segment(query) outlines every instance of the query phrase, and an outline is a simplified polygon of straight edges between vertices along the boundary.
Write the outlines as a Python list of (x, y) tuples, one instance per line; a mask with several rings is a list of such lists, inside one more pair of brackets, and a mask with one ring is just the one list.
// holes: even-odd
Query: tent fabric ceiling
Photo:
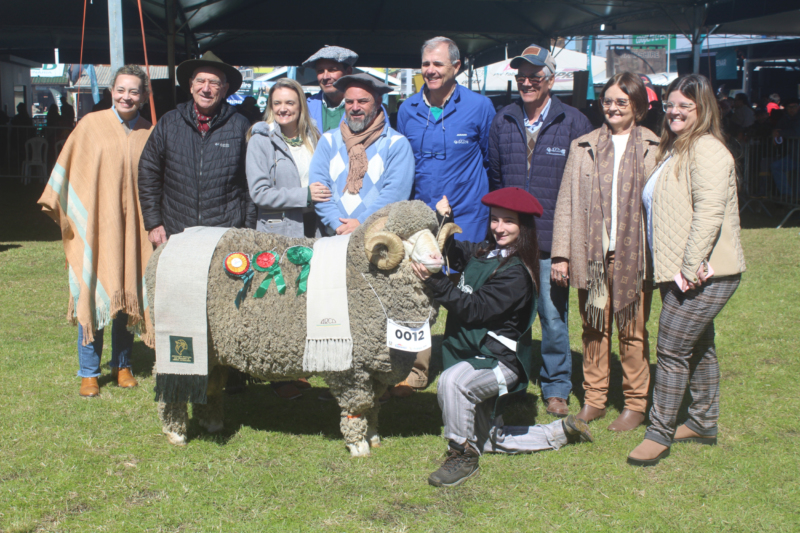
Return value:
[[(359, 64), (419, 67), (421, 43), (436, 35), (445, 35), (457, 41), (463, 57), (474, 57), (476, 66), (492, 63), (517, 53), (531, 42), (546, 43), (549, 38), (585, 35), (691, 33), (695, 20), (707, 28), (716, 27), (716, 33), (772, 35), (800, 35), (800, 0), (710, 0), (703, 4), (693, 0), (404, 0), (401, 4), (384, 0), (348, 0), (346, 9), (330, 9), (330, 3), (313, 0), (295, 0), (289, 4), (255, 0), (174, 0), (177, 12), (176, 27), (181, 28), (175, 43), (178, 60), (209, 49), (231, 64), (298, 65), (323, 44), (334, 44), (354, 49), (360, 54)], [(48, 63), (53, 62), (53, 48), (59, 48), (62, 62), (79, 62), (82, 3), (50, 0), (28, 0), (6, 3), (0, 27), (0, 51)], [(109, 63), (107, 0), (94, 0), (87, 7), (84, 63)], [(166, 64), (166, 35), (165, 0), (142, 0), (150, 64)], [(123, 17), (126, 61), (143, 62), (137, 0), (123, 0)], [(288, 17), (286, 6), (295, 13)]]

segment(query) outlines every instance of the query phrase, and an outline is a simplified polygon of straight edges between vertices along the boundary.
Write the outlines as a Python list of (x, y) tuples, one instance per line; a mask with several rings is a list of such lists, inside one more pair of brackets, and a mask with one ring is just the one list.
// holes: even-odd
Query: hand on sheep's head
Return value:
[(413, 272), (416, 277), (422, 281), (424, 281), (429, 278), (431, 274), (425, 266), (419, 263), (412, 261), (411, 266)]

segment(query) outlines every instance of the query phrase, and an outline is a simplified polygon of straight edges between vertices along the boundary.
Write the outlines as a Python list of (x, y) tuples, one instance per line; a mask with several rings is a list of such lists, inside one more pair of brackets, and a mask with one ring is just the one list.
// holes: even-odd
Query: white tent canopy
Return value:
[[(557, 68), (555, 84), (552, 90), (556, 92), (572, 92), (573, 82), (574, 71), (587, 71), (587, 55), (582, 53), (557, 47), (553, 53)], [(509, 66), (511, 59), (486, 66), (486, 84), (485, 91), (490, 92), (506, 92), (508, 80), (512, 82), (512, 90), (516, 90), (515, 76), (517, 71)], [(593, 84), (597, 80), (606, 77), (606, 60), (600, 56), (592, 55), (592, 64)], [(473, 71), (473, 90), (484, 89), (484, 68), (478, 68)], [(461, 85), (468, 86), (468, 74), (465, 70), (456, 79)]]
[[(653, 74), (646, 74), (654, 86), (666, 87), (667, 86), (678, 77), (678, 73), (674, 72), (670, 73), (664, 72)], [(601, 78), (594, 78), (594, 85), (604, 85), (610, 77), (604, 76)]]

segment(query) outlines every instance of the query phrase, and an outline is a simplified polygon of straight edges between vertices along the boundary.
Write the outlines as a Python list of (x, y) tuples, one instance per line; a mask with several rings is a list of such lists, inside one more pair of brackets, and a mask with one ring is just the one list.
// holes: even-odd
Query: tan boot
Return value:
[(416, 390), (408, 384), (407, 380), (405, 380), (390, 389), (391, 394), (393, 397), (402, 399), (411, 396)]
[(660, 460), (669, 456), (670, 452), (670, 448), (649, 439), (646, 439), (630, 453), (627, 459), (628, 464), (639, 466), (654, 466), (658, 464)]
[(138, 382), (133, 376), (130, 368), (112, 368), (112, 378), (117, 381), (118, 386), (121, 388), (132, 388), (138, 386)]
[(675, 443), (691, 443), (689, 442), (699, 443), (705, 445), (717, 445), (717, 436), (703, 436), (695, 432), (684, 425), (682, 425), (677, 428), (673, 441)]
[(614, 422), (608, 426), (608, 430), (617, 432), (628, 431), (635, 429), (643, 423), (645, 419), (644, 413), (630, 410), (625, 408)]
[(545, 399), (546, 412), (551, 415), (561, 418), (566, 417), (569, 413), (568, 409), (567, 400), (563, 398), (553, 397)]
[(586, 403), (580, 411), (576, 416), (577, 418), (582, 420), (588, 423), (594, 420), (604, 418), (606, 414), (606, 408), (599, 409)]
[(95, 397), (99, 395), (99, 388), (98, 379), (95, 377), (91, 378), (82, 378), (81, 387), (80, 385), (79, 395), (83, 397)]

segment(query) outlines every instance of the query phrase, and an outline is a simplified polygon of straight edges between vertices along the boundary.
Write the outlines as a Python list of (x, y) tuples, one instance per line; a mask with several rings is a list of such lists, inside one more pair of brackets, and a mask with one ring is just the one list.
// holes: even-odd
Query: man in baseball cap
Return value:
[(346, 48), (326, 45), (306, 60), (301, 66), (315, 70), (320, 88), (320, 92), (308, 98), (309, 114), (315, 121), (321, 134), (338, 127), (344, 118), (344, 94), (333, 85), (343, 76), (352, 74), (353, 68), (358, 58), (358, 54)]
[[(578, 110), (563, 103), (550, 93), (555, 81), (556, 63), (548, 48), (533, 44), (525, 48), (521, 54), (511, 60), (510, 67), (518, 70), (516, 79), (520, 100), (500, 110), (494, 118), (489, 135), (489, 179), (492, 190), (515, 186), (526, 190), (539, 200), (544, 208), (541, 217), (536, 223), (540, 254), (540, 295), (538, 309), (542, 330), (542, 365), (539, 378), (546, 410), (551, 415), (564, 417), (568, 414), (567, 401), (571, 388), (571, 376), (572, 364), (567, 321), (569, 289), (551, 282), (551, 258), (554, 211), (564, 169), (572, 141), (593, 129), (588, 119)], [(553, 258), (554, 263), (562, 258)]]

